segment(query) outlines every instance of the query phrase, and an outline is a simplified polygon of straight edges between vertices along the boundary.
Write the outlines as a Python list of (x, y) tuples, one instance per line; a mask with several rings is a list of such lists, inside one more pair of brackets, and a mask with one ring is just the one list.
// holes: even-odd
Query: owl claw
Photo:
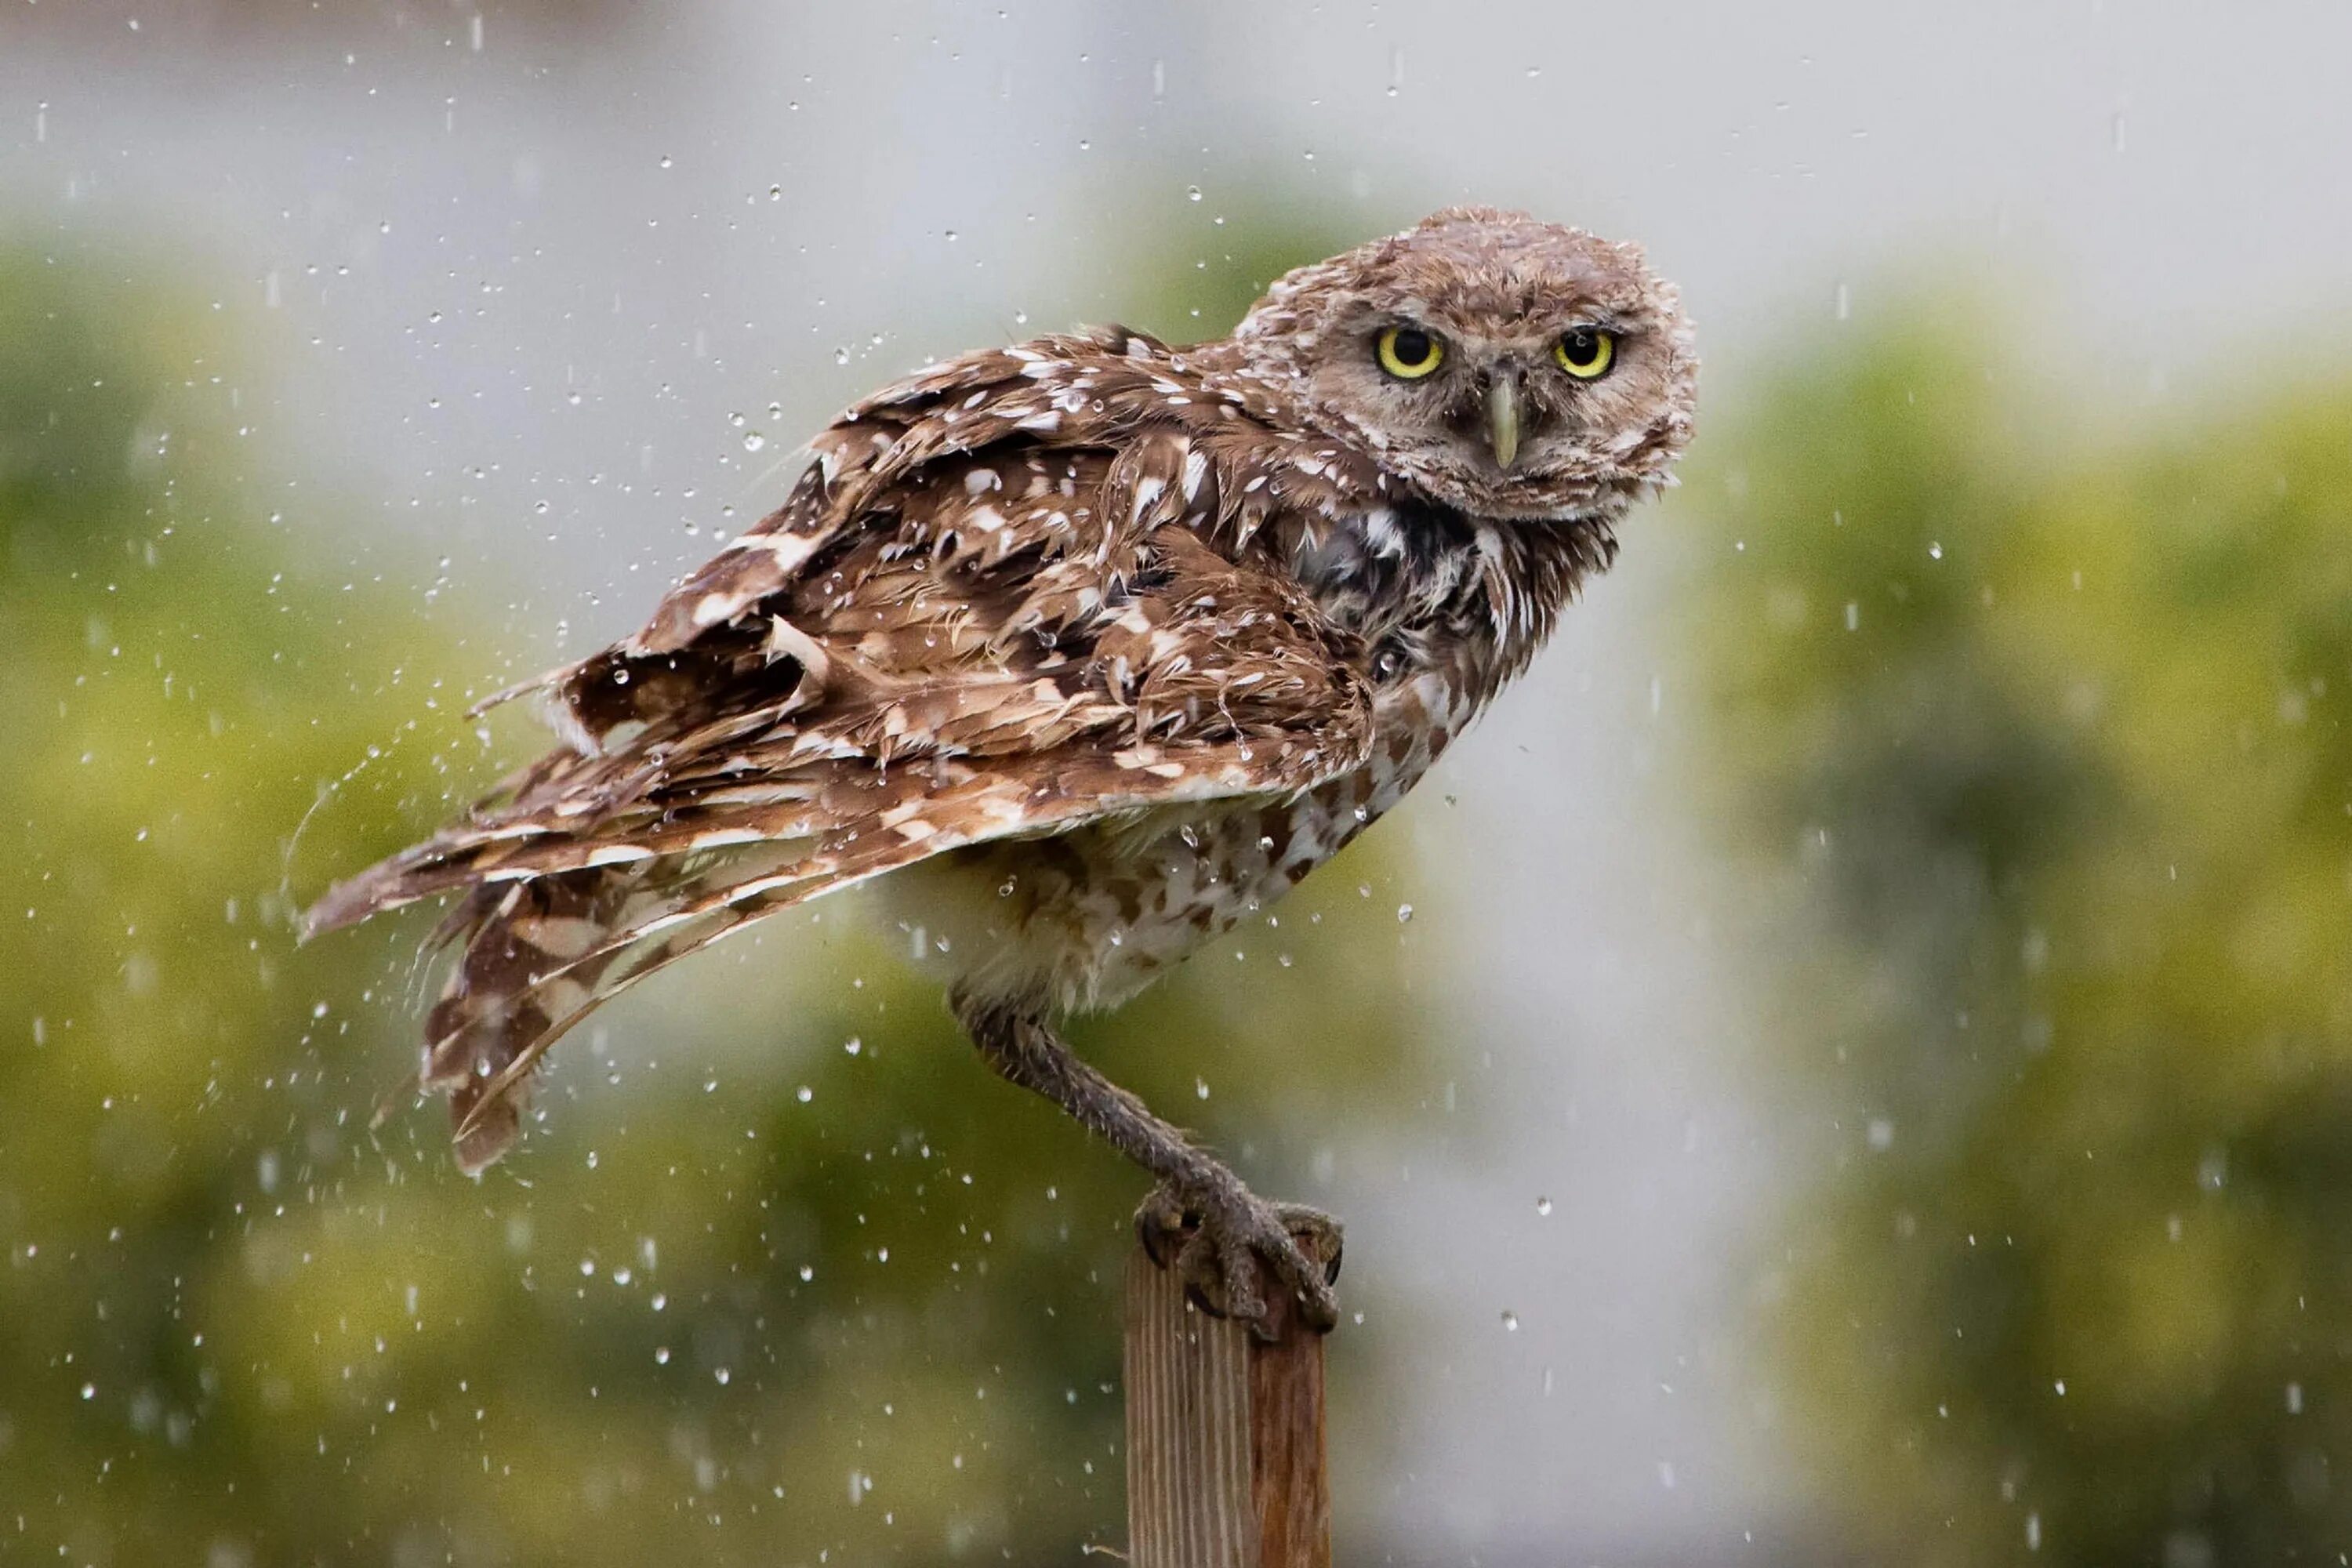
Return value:
[(1241, 1320), (1262, 1340), (1276, 1337), (1267, 1300), (1268, 1279), (1295, 1303), (1297, 1319), (1318, 1332), (1328, 1331), (1338, 1321), (1338, 1304), (1333, 1287), (1339, 1270), (1342, 1228), (1334, 1217), (1303, 1205), (1272, 1203), (1258, 1197), (1223, 1171), (1202, 1181), (1165, 1181), (1143, 1203), (1134, 1216), (1139, 1241), (1155, 1266), (1176, 1272), (1191, 1302), (1211, 1316)]

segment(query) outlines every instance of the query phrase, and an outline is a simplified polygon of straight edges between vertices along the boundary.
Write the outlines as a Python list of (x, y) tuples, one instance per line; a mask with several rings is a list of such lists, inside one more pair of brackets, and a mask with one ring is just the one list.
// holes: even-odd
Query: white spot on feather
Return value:
[(1183, 496), (1188, 503), (1195, 500), (1208, 470), (1207, 455), (1195, 447), (1187, 450), (1182, 465), (1181, 483)]
[(587, 986), (576, 979), (567, 976), (558, 976), (542, 982), (534, 988), (544, 1011), (554, 1020), (563, 1020), (589, 1003), (591, 994)]
[(531, 946), (554, 958), (569, 960), (580, 957), (593, 946), (603, 931), (593, 921), (573, 917), (543, 917), (521, 926), (520, 933)]
[(721, 828), (707, 830), (694, 836), (689, 841), (690, 847), (696, 850), (703, 850), (761, 841), (764, 836), (759, 831), (748, 828)]
[(772, 617), (765, 647), (771, 658), (790, 657), (801, 665), (806, 680), (821, 690), (827, 683), (830, 673), (830, 658), (824, 647), (807, 634), (781, 616)]
[(735, 541), (730, 549), (738, 552), (764, 552), (773, 558), (781, 570), (790, 573), (803, 563), (814, 552), (819, 541), (812, 536), (799, 533), (770, 532), (746, 534)]

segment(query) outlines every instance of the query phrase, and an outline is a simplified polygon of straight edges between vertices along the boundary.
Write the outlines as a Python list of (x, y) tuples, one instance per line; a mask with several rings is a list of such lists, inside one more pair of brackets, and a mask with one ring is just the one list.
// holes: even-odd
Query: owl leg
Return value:
[(1172, 1248), (1174, 1267), (1199, 1305), (1217, 1315), (1237, 1318), (1264, 1331), (1268, 1320), (1265, 1279), (1296, 1298), (1301, 1320), (1320, 1331), (1336, 1324), (1340, 1230), (1336, 1219), (1301, 1205), (1274, 1204), (1257, 1196), (1224, 1164), (1191, 1143), (1180, 1131), (1074, 1054), (1035, 1011), (1014, 1005), (977, 1001), (958, 993), (950, 1002), (991, 1068), (1009, 1081), (1052, 1100), (1088, 1130), (1160, 1179), (1136, 1215), (1139, 1235), (1154, 1261), (1166, 1268)]

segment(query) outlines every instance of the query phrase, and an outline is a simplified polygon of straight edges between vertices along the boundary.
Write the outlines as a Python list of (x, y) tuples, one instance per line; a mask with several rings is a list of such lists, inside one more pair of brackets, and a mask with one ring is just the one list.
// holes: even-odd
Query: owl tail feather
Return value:
[[(428, 1016), (418, 1086), (450, 1095), (460, 1167), (475, 1174), (500, 1157), (519, 1138), (536, 1063), (564, 1032), (629, 985), (766, 917), (928, 858), (994, 838), (1052, 833), (1065, 826), (1186, 798), (1288, 794), (1311, 783), (1319, 750), (1286, 757), (1264, 742), (1174, 749), (1052, 753), (989, 773), (865, 768), (838, 796), (813, 801), (808, 784), (713, 787), (706, 806), (678, 810), (692, 820), (649, 826), (592, 822), (573, 835), (549, 830), (529, 852), (444, 865), (454, 847), (470, 853), (478, 841), (453, 837), (390, 860), (332, 892), (311, 915), (320, 930), (438, 890), (461, 875), (474, 878), (436, 935), (461, 948), (447, 985)], [(618, 847), (632, 858), (597, 862)]]
[(621, 991), (759, 920), (921, 858), (929, 849), (887, 835), (853, 847), (815, 850), (805, 841), (765, 844), (726, 855), (673, 858), (646, 865), (591, 868), (475, 887), (442, 925), (445, 939), (464, 938), (464, 949), (441, 997), (427, 1017), (420, 1088), (449, 1093), (460, 1168), (475, 1174), (500, 1157), (518, 1139), (536, 1064), (558, 1038)]
[(442, 925), (443, 940), (463, 939), (462, 951), (438, 1001), (428, 1015), (418, 1087), (448, 1094), (457, 1134), (457, 1163), (469, 1174), (478, 1173), (502, 1155), (520, 1135), (529, 1086), (507, 1069), (558, 1027), (561, 1015), (549, 1010), (564, 999), (539, 985), (540, 975), (562, 967), (572, 995), (586, 996), (601, 977), (602, 965), (580, 965), (572, 962), (603, 937), (608, 919), (627, 900), (629, 878), (625, 871), (599, 869), (529, 880), (474, 887)]

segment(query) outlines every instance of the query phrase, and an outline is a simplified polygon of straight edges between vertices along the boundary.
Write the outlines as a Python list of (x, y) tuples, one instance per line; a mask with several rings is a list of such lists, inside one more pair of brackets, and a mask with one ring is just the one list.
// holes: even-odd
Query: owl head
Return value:
[(1367, 449), (1383, 468), (1442, 504), (1489, 519), (1565, 520), (1612, 512), (1645, 487), (1661, 483), (1689, 437), (1697, 364), (1676, 289), (1650, 273), (1638, 247), (1494, 208), (1449, 207), (1411, 229), (1286, 274), (1249, 313), (1232, 340), (1246, 373), (1284, 387), (1328, 434)]

